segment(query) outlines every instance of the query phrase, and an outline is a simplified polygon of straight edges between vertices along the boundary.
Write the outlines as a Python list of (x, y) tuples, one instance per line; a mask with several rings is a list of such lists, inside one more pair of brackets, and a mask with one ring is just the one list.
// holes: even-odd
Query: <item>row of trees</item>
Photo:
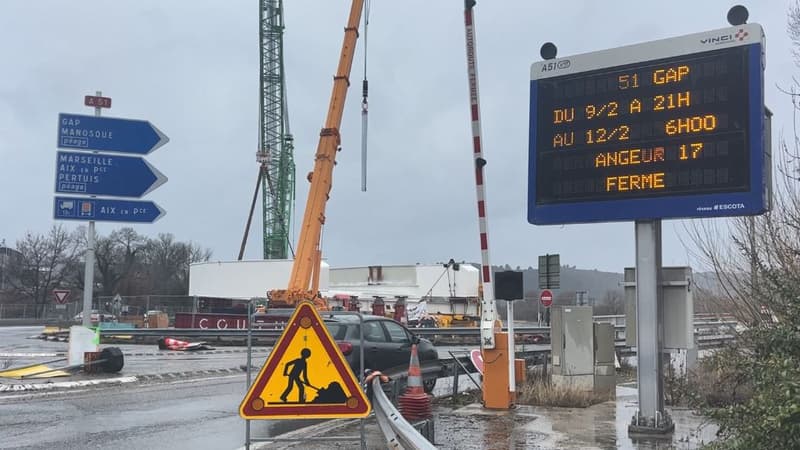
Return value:
[[(193, 262), (207, 261), (211, 256), (211, 252), (193, 243), (177, 241), (172, 234), (163, 233), (154, 238), (141, 235), (131, 228), (121, 228), (106, 236), (98, 235), (95, 242), (96, 255), (93, 295), (101, 296), (154, 294), (169, 295), (184, 295), (188, 293), (189, 267)], [(16, 242), (15, 251), (6, 250), (1, 270), (3, 282), (0, 286), (0, 301), (7, 303), (24, 303), (36, 305), (37, 316), (41, 316), (47, 304), (52, 302), (52, 289), (65, 288), (83, 292), (84, 288), (85, 253), (87, 246), (87, 232), (83, 226), (71, 232), (58, 223), (44, 234), (28, 233)]]

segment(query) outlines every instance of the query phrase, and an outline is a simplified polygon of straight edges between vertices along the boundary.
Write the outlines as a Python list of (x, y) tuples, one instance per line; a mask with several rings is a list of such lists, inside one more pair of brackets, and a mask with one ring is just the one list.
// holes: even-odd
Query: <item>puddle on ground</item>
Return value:
[(536, 407), (521, 405), (512, 411), (489, 411), (475, 403), (448, 413), (440, 409), (436, 423), (436, 443), (438, 448), (463, 450), (474, 449), (622, 449), (652, 450), (673, 449), (695, 449), (713, 440), (717, 427), (686, 409), (669, 409), (677, 428), (674, 433), (664, 439), (646, 439), (632, 440), (628, 435), (628, 426), (638, 406), (635, 388), (618, 387), (616, 400), (583, 408)]
[[(633, 441), (628, 436), (627, 428), (637, 408), (637, 395), (635, 387), (617, 387), (617, 399), (587, 408), (571, 408), (537, 407), (522, 405), (511, 411), (498, 411), (486, 410), (479, 403), (453, 409), (445, 400), (434, 406), (435, 426), (435, 446), (441, 450), (593, 449), (680, 450), (696, 449), (713, 440), (717, 428), (700, 417), (685, 409), (669, 409), (677, 428), (671, 437), (664, 440)], [(385, 449), (388, 445), (373, 417), (366, 421), (367, 446), (369, 450)], [(348, 450), (359, 446), (351, 442), (311, 442), (305, 441), (292, 448), (300, 448), (304, 450)], [(333, 436), (357, 436), (359, 432), (358, 421), (352, 421), (346, 426), (329, 433)], [(267, 448), (287, 448), (287, 443), (273, 445)]]
[(435, 444), (438, 449), (457, 449), (462, 450), (485, 449), (490, 450), (552, 448), (548, 443), (548, 435), (534, 430), (529, 425), (538, 418), (528, 415), (518, 415), (514, 413), (496, 414), (486, 414), (476, 410), (475, 406), (472, 405), (453, 413), (441, 413), (436, 417)]

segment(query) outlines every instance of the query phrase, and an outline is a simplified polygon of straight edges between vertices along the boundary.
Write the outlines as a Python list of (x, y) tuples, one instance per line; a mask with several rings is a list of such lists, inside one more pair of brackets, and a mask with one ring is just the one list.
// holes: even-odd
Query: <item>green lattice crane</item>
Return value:
[(260, 165), (259, 177), (261, 186), (263, 209), (263, 259), (287, 259), (290, 239), (290, 225), (295, 193), (295, 167), (293, 155), (293, 139), (289, 128), (283, 55), (283, 0), (260, 0), (259, 22), (260, 54), (260, 95), (259, 148), (257, 158)]

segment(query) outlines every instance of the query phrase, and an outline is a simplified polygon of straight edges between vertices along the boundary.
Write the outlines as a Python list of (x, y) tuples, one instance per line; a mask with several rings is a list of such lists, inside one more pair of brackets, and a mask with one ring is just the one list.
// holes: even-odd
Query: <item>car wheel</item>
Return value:
[(423, 388), (425, 392), (429, 394), (432, 393), (435, 387), (437, 380), (436, 378), (430, 378), (432, 379), (423, 380)]

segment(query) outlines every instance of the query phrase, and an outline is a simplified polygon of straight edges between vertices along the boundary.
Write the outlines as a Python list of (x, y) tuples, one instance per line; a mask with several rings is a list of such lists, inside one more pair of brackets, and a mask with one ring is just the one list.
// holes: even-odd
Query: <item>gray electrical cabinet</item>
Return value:
[(551, 339), (553, 375), (552, 379), (555, 384), (569, 384), (592, 391), (594, 384), (594, 356), (595, 348), (594, 341), (593, 308), (589, 306), (552, 306), (551, 311)]
[[(692, 291), (692, 271), (690, 267), (662, 267), (663, 317), (664, 330), (663, 343), (663, 349), (695, 349), (693, 320), (694, 310)], [(633, 347), (637, 346), (636, 335), (636, 281), (634, 268), (625, 268), (624, 275), (624, 288), (626, 319), (626, 345)]]
[(614, 326), (609, 323), (594, 323), (594, 391), (597, 393), (602, 393), (611, 395), (615, 394), (616, 388), (615, 353), (615, 342), (614, 338), (615, 334)]

